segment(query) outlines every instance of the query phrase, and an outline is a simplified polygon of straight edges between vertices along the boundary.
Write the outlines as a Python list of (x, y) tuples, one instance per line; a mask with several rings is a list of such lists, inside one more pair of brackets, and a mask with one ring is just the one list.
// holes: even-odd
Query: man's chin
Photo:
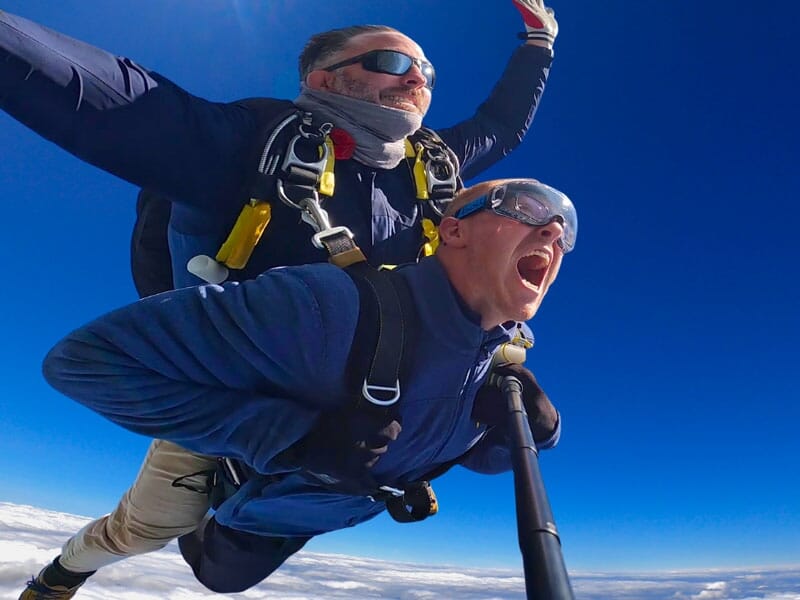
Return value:
[(540, 305), (540, 300), (532, 303), (527, 304), (523, 307), (521, 307), (518, 313), (518, 318), (512, 320), (519, 321), (527, 321), (533, 318), (537, 312)]

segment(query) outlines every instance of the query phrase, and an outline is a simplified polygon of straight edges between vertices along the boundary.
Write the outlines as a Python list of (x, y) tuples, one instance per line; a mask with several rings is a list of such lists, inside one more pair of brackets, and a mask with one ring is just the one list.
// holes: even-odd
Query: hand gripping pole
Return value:
[(527, 600), (575, 600), (562, 555), (560, 541), (538, 464), (538, 455), (522, 399), (522, 384), (518, 378), (511, 376), (495, 377), (494, 382), (502, 391), (507, 403), (510, 446), (514, 478), (519, 545), (522, 553), (526, 587)]

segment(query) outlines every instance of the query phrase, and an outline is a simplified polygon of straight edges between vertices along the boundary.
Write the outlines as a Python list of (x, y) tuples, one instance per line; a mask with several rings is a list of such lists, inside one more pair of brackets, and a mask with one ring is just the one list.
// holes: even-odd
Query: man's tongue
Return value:
[(536, 255), (522, 257), (518, 262), (517, 269), (521, 277), (528, 282), (538, 287), (542, 284), (546, 271), (548, 261), (544, 257)]

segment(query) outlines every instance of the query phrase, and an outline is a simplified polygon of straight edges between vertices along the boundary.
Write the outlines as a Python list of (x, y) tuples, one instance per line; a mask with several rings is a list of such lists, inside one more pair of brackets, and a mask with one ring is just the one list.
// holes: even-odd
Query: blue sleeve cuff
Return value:
[(560, 439), (561, 431), (561, 418), (560, 414), (557, 410), (557, 419), (556, 426), (553, 432), (550, 437), (546, 440), (542, 442), (537, 442), (536, 446), (538, 450), (543, 450), (550, 449), (556, 446)]

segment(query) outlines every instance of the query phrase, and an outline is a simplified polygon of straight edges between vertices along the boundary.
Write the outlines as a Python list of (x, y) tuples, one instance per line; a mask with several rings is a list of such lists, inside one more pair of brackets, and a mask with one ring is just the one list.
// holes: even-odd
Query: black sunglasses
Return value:
[(329, 72), (342, 67), (358, 63), (367, 71), (399, 76), (407, 73), (415, 64), (426, 79), (425, 87), (432, 90), (435, 83), (435, 71), (433, 65), (427, 61), (409, 56), (401, 52), (393, 50), (372, 50), (326, 67), (322, 69)]

